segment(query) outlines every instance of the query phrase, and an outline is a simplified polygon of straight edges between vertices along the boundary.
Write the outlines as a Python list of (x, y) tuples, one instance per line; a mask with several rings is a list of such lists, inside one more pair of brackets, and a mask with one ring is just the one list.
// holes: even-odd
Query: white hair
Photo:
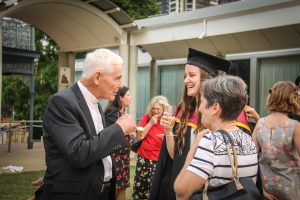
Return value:
[(110, 74), (113, 73), (112, 65), (116, 64), (120, 64), (120, 66), (123, 62), (123, 60), (120, 56), (108, 49), (100, 48), (102, 49), (97, 49), (87, 54), (84, 62), (84, 66), (83, 66), (81, 78), (86, 79), (90, 78), (95, 71), (99, 69), (102, 73), (106, 73)]

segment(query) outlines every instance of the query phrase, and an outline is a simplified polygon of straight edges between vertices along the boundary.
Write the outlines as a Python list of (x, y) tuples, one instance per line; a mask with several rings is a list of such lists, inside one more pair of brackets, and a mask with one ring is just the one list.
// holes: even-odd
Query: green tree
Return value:
[[(57, 91), (58, 75), (58, 56), (59, 48), (56, 43), (52, 40), (45, 34), (38, 30), (36, 30), (36, 51), (41, 52), (41, 56), (36, 66), (35, 87), (35, 119), (42, 119), (44, 110), (50, 97)], [(126, 12), (133, 19), (141, 19), (153, 15), (160, 13), (160, 7), (157, 5), (156, 0), (113, 0), (112, 2), (114, 3)], [(75, 58), (85, 58), (85, 53), (78, 53)]]
[(161, 13), (160, 7), (158, 5), (156, 0), (110, 0), (114, 3), (127, 13), (133, 20), (143, 19), (148, 17), (154, 15)]
[(53, 94), (57, 92), (58, 75), (58, 56), (59, 48), (56, 43), (45, 34), (37, 29), (35, 34), (36, 40), (36, 51), (41, 52), (41, 56), (35, 66), (35, 107), (34, 111), (35, 115), (35, 119), (42, 119), (43, 115), (45, 109), (49, 99)]
[[(34, 109), (34, 119), (43, 119), (43, 113), (49, 100), (53, 94), (57, 92), (58, 74), (58, 56), (59, 48), (55, 42), (44, 33), (36, 29), (35, 38), (36, 51), (40, 53), (40, 57), (35, 64), (35, 86)], [(30, 96), (29, 89), (22, 81), (20, 77), (8, 77), (3, 77), (3, 89), (2, 112), (5, 115), (11, 118), (13, 110), (15, 111), (15, 120), (29, 119)], [(113, 0), (111, 1), (125, 11), (132, 19), (136, 20), (160, 13), (160, 7), (157, 5), (156, 0)], [(75, 58), (85, 58), (85, 53), (78, 53)]]
[[(48, 37), (47, 35), (36, 29), (35, 35), (36, 39), (35, 43), (37, 52), (40, 52), (40, 57), (35, 64), (35, 85), (34, 108), (34, 119), (42, 119), (43, 113), (49, 99), (57, 91), (58, 57), (58, 53), (59, 49), (55, 42)], [(14, 120), (29, 120), (30, 99), (30, 95), (28, 86), (26, 86), (22, 80), (23, 76), (3, 76), (3, 92), (2, 109), (2, 113), (3, 117), (12, 118), (14, 114)]]
[(3, 118), (10, 118), (16, 120), (29, 119), (29, 113), (30, 103), (29, 101), (30, 97), (29, 88), (25, 85), (20, 76), (4, 76), (2, 80), (3, 87), (2, 100), (2, 114)]

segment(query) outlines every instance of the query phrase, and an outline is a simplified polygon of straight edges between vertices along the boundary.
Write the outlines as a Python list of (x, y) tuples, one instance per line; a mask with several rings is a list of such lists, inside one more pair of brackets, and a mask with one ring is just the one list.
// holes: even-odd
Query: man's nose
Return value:
[(123, 87), (124, 83), (123, 85), (123, 81), (120, 81), (119, 84), (119, 89)]

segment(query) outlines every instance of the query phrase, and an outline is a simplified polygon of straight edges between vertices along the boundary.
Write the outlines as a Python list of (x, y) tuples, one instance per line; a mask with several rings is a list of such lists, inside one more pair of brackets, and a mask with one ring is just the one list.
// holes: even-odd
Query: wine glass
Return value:
[[(169, 122), (169, 128), (171, 128), (171, 130), (172, 130), (176, 120), (175, 116), (176, 114), (176, 106), (169, 105), (168, 108), (168, 114), (167, 119)], [(167, 136), (176, 136), (172, 133), (174, 132), (172, 131), (168, 134), (165, 135)]]

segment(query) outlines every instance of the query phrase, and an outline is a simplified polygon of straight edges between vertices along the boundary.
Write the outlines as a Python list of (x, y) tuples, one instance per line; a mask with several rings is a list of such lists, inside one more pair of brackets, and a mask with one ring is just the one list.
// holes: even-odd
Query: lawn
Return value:
[(33, 195), (36, 188), (30, 184), (32, 181), (44, 175), (44, 171), (37, 171), (35, 172), (27, 172), (11, 174), (0, 174), (0, 199), (7, 200), (25, 200), (29, 198), (29, 197)]
[[(44, 175), (44, 171), (36, 171), (34, 172), (26, 172), (11, 174), (0, 174), (0, 200), (25, 200), (27, 199), (34, 194), (36, 187), (32, 186), (31, 183), (34, 180)], [(133, 179), (135, 171), (135, 166), (131, 166), (130, 177), (131, 187), (126, 190), (127, 191), (126, 195), (126, 199), (130, 200), (132, 195), (132, 191)]]

